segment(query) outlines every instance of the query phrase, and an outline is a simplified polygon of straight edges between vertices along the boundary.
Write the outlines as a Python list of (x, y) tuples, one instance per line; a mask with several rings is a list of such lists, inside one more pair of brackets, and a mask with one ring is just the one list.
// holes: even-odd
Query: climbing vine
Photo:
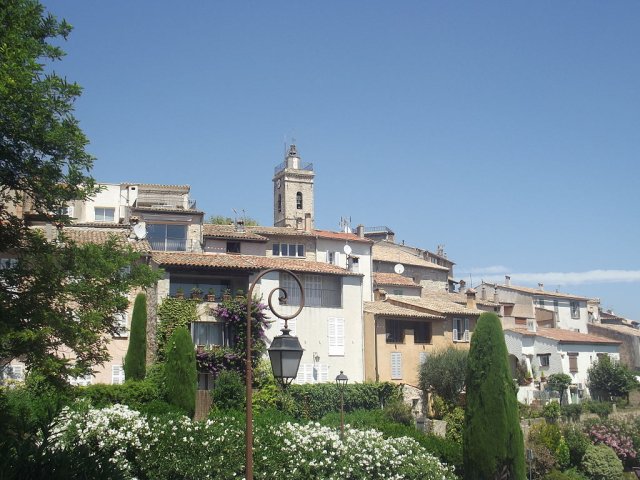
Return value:
[[(199, 371), (206, 371), (211, 373), (216, 377), (222, 370), (233, 370), (245, 376), (246, 354), (246, 326), (247, 310), (246, 299), (243, 295), (228, 299), (224, 299), (213, 311), (214, 316), (219, 320), (225, 322), (231, 346), (221, 347), (214, 347), (204, 352), (197, 353), (196, 358)], [(251, 312), (252, 342), (252, 365), (254, 369), (266, 350), (266, 336), (265, 332), (270, 322), (266, 314), (267, 306), (257, 299), (253, 299)]]
[(159, 318), (159, 323), (157, 328), (158, 354), (159, 360), (164, 360), (165, 356), (165, 346), (175, 329), (179, 327), (184, 327), (189, 329), (189, 324), (198, 319), (197, 309), (198, 301), (194, 300), (178, 299), (169, 297), (164, 299), (158, 308), (157, 314)]

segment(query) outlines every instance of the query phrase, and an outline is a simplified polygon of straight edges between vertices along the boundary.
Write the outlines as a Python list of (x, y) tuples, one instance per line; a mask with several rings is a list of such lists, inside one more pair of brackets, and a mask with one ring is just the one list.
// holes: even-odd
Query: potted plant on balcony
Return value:
[(200, 299), (202, 294), (202, 290), (197, 286), (191, 289), (191, 298), (194, 299)]
[(180, 288), (177, 289), (176, 292), (175, 298), (179, 299), (183, 299), (184, 297), (184, 289), (180, 287)]
[(223, 295), (223, 301), (227, 301), (231, 300), (231, 293), (230, 289), (225, 289)]
[(215, 302), (215, 291), (213, 288), (209, 288), (209, 289), (206, 296), (206, 301), (209, 302)]

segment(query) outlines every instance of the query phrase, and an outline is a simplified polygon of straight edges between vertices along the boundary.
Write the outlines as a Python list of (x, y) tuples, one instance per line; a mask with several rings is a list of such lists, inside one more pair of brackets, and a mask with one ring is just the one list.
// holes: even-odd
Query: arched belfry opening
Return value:
[(274, 226), (310, 229), (314, 229), (314, 179), (315, 175), (312, 163), (303, 162), (295, 144), (291, 144), (286, 154), (283, 162), (276, 166), (273, 178), (274, 195), (273, 200)]

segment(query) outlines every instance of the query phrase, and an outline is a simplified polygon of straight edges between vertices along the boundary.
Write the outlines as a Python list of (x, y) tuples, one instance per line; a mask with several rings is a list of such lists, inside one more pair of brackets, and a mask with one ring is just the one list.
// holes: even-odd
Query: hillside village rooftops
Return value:
[(237, 229), (235, 225), (223, 225), (203, 224), (203, 236), (206, 237), (221, 238), (245, 240), (250, 241), (267, 242), (268, 238), (246, 230), (240, 231)]
[[(440, 298), (460, 304), (466, 305), (467, 301), (467, 297), (466, 293), (456, 292), (427, 292), (422, 296), (430, 298), (432, 297), (436, 299)], [(476, 304), (485, 306), (494, 307), (499, 307), (501, 304), (485, 299), (483, 300), (476, 295)]]
[(439, 320), (444, 320), (445, 316), (424, 312), (422, 312), (381, 301), (377, 301), (375, 302), (364, 302), (364, 311), (375, 315), (379, 315), (408, 318), (417, 318)]
[(590, 300), (586, 297), (579, 296), (565, 293), (550, 291), (528, 287), (510, 285), (502, 284), (486, 284), (491, 286), (528, 294), (535, 296), (557, 298), (570, 299), (584, 301)]
[(76, 243), (81, 245), (88, 244), (104, 244), (113, 237), (115, 237), (118, 245), (128, 245), (135, 251), (143, 253), (147, 253), (151, 251), (151, 246), (147, 240), (133, 240), (129, 238), (129, 229), (120, 227), (120, 229), (108, 228), (64, 228), (63, 232), (65, 236)]
[(632, 336), (640, 337), (640, 329), (639, 329), (627, 324), (597, 324), (598, 327), (601, 328)]
[(484, 312), (477, 309), (471, 309), (449, 300), (443, 297), (438, 297), (436, 296), (423, 298), (398, 296), (392, 295), (387, 295), (387, 299), (391, 301), (395, 305), (400, 305), (405, 304), (425, 309), (439, 314), (466, 315), (471, 315), (478, 316)]
[(373, 260), (378, 261), (392, 263), (400, 263), (404, 265), (410, 265), (444, 271), (449, 271), (449, 268), (442, 266), (436, 264), (428, 261), (423, 258), (408, 252), (402, 246), (386, 241), (379, 241), (381, 242), (374, 243), (372, 249)]
[(264, 270), (273, 268), (286, 269), (294, 272), (324, 274), (346, 276), (362, 276), (362, 275), (328, 263), (277, 257), (242, 255), (234, 255), (215, 253), (160, 252), (153, 252), (151, 257), (154, 262), (161, 266), (227, 269), (232, 269), (252, 271)]
[(589, 344), (618, 345), (620, 342), (596, 335), (555, 328), (541, 328), (534, 332), (525, 328), (509, 328), (504, 331), (511, 331), (525, 336), (534, 337), (536, 336), (557, 341), (562, 344), (568, 344), (585, 343)]
[(399, 286), (403, 286), (421, 288), (421, 286), (417, 284), (410, 278), (394, 273), (373, 272), (373, 278), (374, 282), (378, 285)]
[(244, 233), (237, 231), (235, 225), (224, 225), (204, 224), (204, 235), (208, 237), (232, 238), (226, 235), (233, 235), (235, 230), (235, 235), (242, 235), (242, 237), (234, 237), (248, 240), (252, 239), (257, 240), (269, 240), (265, 235), (272, 236), (287, 236), (302, 237), (322, 239), (330, 239), (343, 240), (346, 242), (356, 242), (370, 244), (374, 242), (366, 238), (362, 238), (353, 233), (337, 232), (316, 229), (309, 231), (301, 230), (289, 227), (249, 226), (245, 226)]

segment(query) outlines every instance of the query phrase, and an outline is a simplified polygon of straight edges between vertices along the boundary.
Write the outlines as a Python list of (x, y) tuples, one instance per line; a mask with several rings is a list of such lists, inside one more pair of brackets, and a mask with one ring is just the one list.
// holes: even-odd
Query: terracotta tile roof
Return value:
[(71, 227), (79, 227), (100, 228), (105, 229), (109, 228), (114, 229), (120, 229), (129, 228), (131, 224), (125, 223), (101, 222), (74, 222)]
[(500, 284), (486, 284), (492, 287), (496, 287), (515, 291), (530, 294), (534, 296), (538, 296), (556, 298), (562, 298), (586, 301), (590, 300), (586, 297), (585, 297), (564, 293), (544, 290), (528, 287), (510, 285)]
[(633, 336), (640, 337), (640, 329), (632, 327), (633, 326), (622, 324), (596, 324), (597, 327), (613, 331), (624, 334)]
[(510, 328), (505, 330), (521, 334), (521, 335), (534, 337), (537, 336), (557, 341), (563, 344), (585, 343), (590, 344), (609, 344), (616, 345), (622, 343), (607, 338), (591, 334), (587, 334), (573, 331), (556, 328), (543, 328), (539, 327), (535, 333), (525, 328)]
[[(466, 305), (467, 301), (467, 297), (466, 293), (454, 292), (456, 293), (448, 292), (427, 292), (423, 294), (423, 297), (426, 297), (438, 299), (439, 298), (459, 304)], [(477, 292), (476, 297), (476, 304), (486, 306), (493, 307), (497, 307), (501, 304), (488, 300), (482, 300)]]
[(112, 228), (80, 228), (66, 227), (63, 231), (65, 236), (78, 244), (105, 244), (111, 237), (115, 237), (120, 245), (127, 245), (133, 248), (133, 250), (143, 253), (151, 252), (151, 247), (147, 240), (137, 240), (129, 238), (129, 229), (124, 229), (116, 230)]
[(203, 224), (203, 236), (208, 237), (223, 238), (244, 240), (266, 242), (269, 240), (265, 237), (246, 230), (244, 231), (237, 231), (235, 225), (225, 225)]
[(252, 226), (246, 226), (247, 230), (259, 235), (277, 235), (288, 236), (307, 237), (331, 239), (335, 239), (353, 242), (368, 243), (368, 244), (373, 243), (370, 239), (358, 237), (356, 234), (350, 233), (326, 231), (327, 230), (312, 230), (308, 232), (304, 230), (300, 230), (289, 227)]
[(176, 266), (210, 268), (252, 270), (264, 270), (272, 268), (287, 269), (296, 272), (326, 274), (346, 276), (362, 276), (362, 274), (354, 273), (340, 267), (326, 263), (288, 258), (244, 255), (233, 255), (213, 253), (163, 252), (152, 252), (152, 258), (159, 266)]
[(364, 302), (364, 311), (376, 315), (392, 316), (396, 317), (413, 318), (444, 320), (446, 317), (439, 315), (409, 309), (382, 301), (375, 302)]
[(190, 185), (158, 184), (134, 183), (123, 183), (123, 185), (127, 185), (136, 186), (141, 189), (145, 190), (146, 189), (150, 190), (151, 189), (159, 189), (165, 191), (169, 190), (170, 191), (180, 190), (184, 193), (188, 193), (190, 190)]
[(412, 279), (395, 273), (390, 273), (374, 272), (373, 277), (374, 283), (378, 285), (405, 286), (412, 287), (421, 288), (421, 286), (416, 284)]
[(373, 244), (372, 249), (373, 260), (382, 262), (397, 263), (408, 265), (418, 266), (435, 270), (448, 271), (448, 268), (430, 262), (421, 257), (414, 255), (397, 245), (386, 241), (382, 241)]
[(426, 309), (439, 314), (470, 315), (477, 316), (485, 312), (477, 309), (470, 309), (465, 306), (460, 305), (445, 298), (441, 298), (436, 296), (425, 298), (417, 298), (400, 296), (388, 295), (387, 298), (391, 300), (394, 304), (399, 305), (406, 304)]

